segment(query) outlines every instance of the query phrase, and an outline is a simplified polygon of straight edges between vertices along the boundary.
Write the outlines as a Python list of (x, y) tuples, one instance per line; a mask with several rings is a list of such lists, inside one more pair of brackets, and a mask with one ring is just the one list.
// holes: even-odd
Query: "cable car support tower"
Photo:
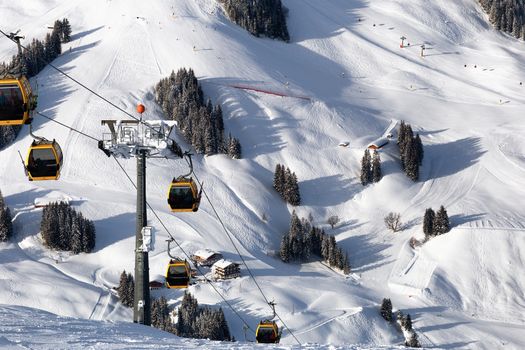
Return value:
[(142, 121), (142, 114), (145, 109), (143, 105), (139, 104), (136, 111), (140, 114), (140, 120), (102, 120), (101, 123), (108, 126), (110, 133), (103, 135), (103, 140), (99, 141), (99, 147), (108, 157), (112, 155), (118, 158), (128, 158), (135, 157), (137, 161), (137, 179), (136, 186), (137, 192), (135, 248), (134, 303), (133, 322), (151, 326), (151, 307), (149, 285), (149, 261), (148, 252), (151, 248), (152, 236), (152, 227), (147, 226), (146, 181), (146, 158), (181, 158), (182, 154), (172, 150), (179, 150), (178, 146), (170, 135), (176, 122), (160, 120), (154, 121)]

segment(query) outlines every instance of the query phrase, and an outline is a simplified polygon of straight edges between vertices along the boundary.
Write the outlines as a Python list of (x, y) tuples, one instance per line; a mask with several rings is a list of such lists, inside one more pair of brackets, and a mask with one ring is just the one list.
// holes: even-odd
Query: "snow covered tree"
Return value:
[(331, 215), (327, 220), (327, 224), (329, 224), (330, 225), (332, 229), (339, 223), (340, 219), (337, 215)]
[(153, 299), (151, 303), (151, 325), (156, 328), (169, 332), (173, 332), (173, 326), (170, 317), (170, 313), (166, 298), (162, 296), (158, 299)]
[(277, 164), (274, 175), (273, 186), (283, 199), (289, 203), (294, 206), (300, 205), (301, 198), (300, 193), (297, 176), (288, 168), (281, 164)]
[(410, 336), (409, 337), (405, 342), (405, 346), (410, 347), (416, 348), (420, 348), (421, 346), (417, 335), (415, 331), (412, 330), (412, 332), (410, 332)]
[(434, 235), (438, 235), (446, 233), (450, 231), (450, 223), (448, 215), (446, 210), (445, 210), (444, 206), (441, 206), (437, 213), (436, 213), (433, 225), (433, 231)]
[(382, 177), (381, 164), (380, 156), (377, 150), (374, 150), (372, 158), (372, 171), (371, 169), (372, 175), (372, 181), (374, 182), (378, 182), (380, 181)]
[(236, 159), (240, 159), (241, 157), (241, 145), (239, 140), (235, 138), (230, 136), (229, 141), (228, 154), (231, 158)]
[(274, 175), (273, 186), (276, 191), (282, 196), (284, 195), (284, 183), (285, 181), (284, 166), (280, 164), (277, 164), (275, 170)]
[(483, 8), (489, 15), (489, 20), (497, 29), (508, 33), (517, 38), (525, 39), (525, 15), (524, 17), (525, 9), (525, 3), (521, 0), (478, 0)]
[(287, 200), (292, 206), (296, 206), (300, 205), (301, 199), (297, 177), (295, 173), (291, 173), (285, 180), (285, 196)]
[(119, 297), (119, 301), (126, 307), (133, 307), (134, 301), (134, 283), (133, 276), (129, 273), (124, 270), (120, 276), (119, 285), (117, 288), (117, 292)]
[(271, 38), (278, 39), (285, 41), (289, 41), (289, 34), (287, 29), (285, 16), (286, 10), (283, 6), (280, 0), (260, 0), (256, 1), (242, 0), (223, 0), (224, 8), (229, 17), (232, 21), (245, 29), (257, 37), (261, 35)]
[(2, 194), (0, 190), (0, 242), (4, 242), (9, 241), (13, 234), (12, 220), (9, 207), (6, 206), (6, 205)]
[(401, 214), (399, 213), (390, 212), (384, 219), (385, 226), (393, 232), (398, 232), (401, 228), (402, 225), (400, 217), (401, 217)]
[(177, 311), (177, 323), (174, 330), (177, 335), (182, 337), (197, 338), (203, 338), (213, 340), (230, 341), (231, 338), (228, 326), (222, 309), (215, 310), (206, 307), (204, 308), (199, 307), (197, 300), (187, 291), (184, 294), (182, 302)]
[(44, 208), (42, 216), (41, 227), (41, 234), (45, 244), (50, 248), (78, 253), (82, 252), (87, 253), (91, 252), (95, 248), (96, 232), (93, 222), (83, 217), (82, 214), (77, 212), (68, 204), (61, 202), (59, 203), (51, 203)]
[(414, 140), (415, 144), (416, 151), (418, 163), (421, 167), (424, 156), (424, 151), (422, 142), (418, 133), (416, 136)]
[(350, 261), (349, 263), (348, 253), (345, 253), (343, 264), (343, 271), (345, 275), (346, 275), (350, 274), (351, 270)]
[(66, 18), (65, 17), (62, 21), (61, 26), (61, 38), (63, 43), (66, 43), (70, 41), (71, 39), (71, 35), (72, 29), (71, 31), (71, 26), (68, 19)]
[(178, 126), (186, 140), (192, 144), (196, 152), (211, 155), (218, 153), (225, 153), (236, 159), (241, 158), (241, 146), (239, 140), (231, 136), (225, 141), (224, 134), (224, 122), (221, 108), (218, 104), (215, 108), (209, 98), (205, 104), (202, 90), (193, 70), (182, 68), (175, 73), (174, 71), (167, 77), (160, 80), (155, 87), (155, 97), (157, 102), (166, 116), (178, 122)]
[(322, 230), (314, 226), (306, 219), (299, 219), (295, 211), (293, 211), (290, 224), (290, 230), (282, 237), (280, 248), (280, 257), (283, 262), (298, 261), (308, 261), (312, 254), (322, 258), (323, 261), (327, 261), (330, 266), (339, 268), (346, 273), (350, 273), (350, 267), (348, 255), (344, 253), (342, 249), (338, 247), (334, 236), (328, 235)]
[(407, 331), (411, 331), (413, 330), (412, 326), (412, 322), (410, 314), (407, 314), (403, 319), (402, 324), (403, 328)]
[(336, 266), (337, 264), (337, 247), (335, 238), (332, 234), (327, 236), (329, 242), (328, 247), (328, 259), (327, 259), (330, 266)]
[(289, 238), (288, 234), (284, 234), (281, 240), (280, 249), (280, 257), (282, 261), (286, 263), (290, 262), (292, 256), (290, 247)]
[(12, 143), (16, 138), (20, 130), (20, 126), (0, 126), (0, 149)]
[(362, 185), (365, 186), (372, 181), (371, 161), (371, 157), (369, 152), (367, 148), (364, 152), (364, 153), (363, 157), (361, 161), (361, 167), (360, 180)]
[(434, 235), (434, 227), (435, 213), (432, 208), (427, 208), (424, 215), (423, 224), (423, 231), (424, 233), (426, 238), (427, 238), (432, 235)]
[(412, 138), (407, 141), (405, 146), (405, 150), (403, 160), (404, 158), (404, 167), (405, 173), (409, 178), (415, 182), (419, 179), (419, 161), (415, 142), (413, 138)]
[(388, 298), (384, 298), (382, 302), (380, 311), (381, 315), (386, 321), (390, 322), (393, 320), (392, 315), (392, 304), (390, 299)]

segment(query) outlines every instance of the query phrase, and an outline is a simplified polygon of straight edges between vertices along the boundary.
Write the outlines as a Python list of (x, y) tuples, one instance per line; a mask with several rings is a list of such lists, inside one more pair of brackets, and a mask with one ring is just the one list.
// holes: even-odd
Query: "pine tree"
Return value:
[(215, 108), (209, 99), (204, 103), (203, 93), (198, 81), (192, 69), (181, 68), (175, 73), (174, 71), (167, 77), (160, 80), (155, 87), (155, 96), (165, 115), (176, 121), (183, 135), (193, 146), (196, 152), (211, 155), (219, 152), (228, 154), (233, 158), (238, 159), (242, 158), (242, 149), (239, 140), (231, 136), (225, 140), (224, 135), (224, 124), (222, 110), (218, 104)]
[(371, 157), (369, 152), (368, 149), (365, 149), (363, 157), (361, 163), (361, 172), (360, 176), (361, 184), (364, 186), (371, 182), (372, 178), (371, 165)]
[(328, 262), (330, 266), (336, 266), (337, 264), (337, 249), (335, 237), (332, 235), (330, 235), (328, 236), (329, 240), (329, 245), (328, 258)]
[(425, 235), (427, 238), (432, 235), (434, 234), (434, 227), (435, 213), (432, 208), (427, 208), (424, 215), (423, 224), (423, 231)]
[(381, 315), (385, 320), (389, 322), (392, 321), (392, 304), (390, 299), (386, 298), (384, 298), (382, 302), (381, 309), (380, 311)]
[(282, 238), (280, 246), (280, 257), (282, 261), (286, 263), (290, 262), (291, 258), (291, 254), (288, 234), (284, 234)]
[(303, 242), (303, 230), (301, 221), (294, 210), (293, 210), (290, 225), (290, 229), (288, 234), (289, 236), (289, 240), (291, 244), (290, 249), (291, 247), (291, 259), (296, 260), (301, 259), (303, 248), (302, 244)]
[(345, 253), (345, 255), (343, 265), (343, 271), (345, 275), (349, 275), (351, 271), (350, 263), (349, 262), (348, 253)]
[(433, 229), (434, 235), (438, 235), (446, 233), (450, 231), (450, 224), (448, 215), (444, 207), (442, 205), (436, 214), (433, 226)]
[(219, 308), (218, 315), (218, 322), (220, 327), (221, 333), (221, 339), (219, 340), (224, 340), (228, 341), (232, 340), (232, 339), (228, 325), (223, 311), (222, 308)]
[(409, 339), (405, 341), (405, 346), (417, 348), (421, 347), (417, 334), (413, 331), (410, 334)]
[(282, 196), (283, 196), (284, 192), (284, 178), (285, 178), (284, 174), (284, 170), (282, 165), (278, 163), (276, 166), (274, 174), (273, 186), (276, 191)]
[(289, 36), (286, 24), (285, 15), (285, 11), (280, 0), (250, 1), (228, 0), (224, 0), (224, 8), (230, 19), (234, 22), (250, 32), (252, 35), (257, 36), (263, 35), (271, 38), (289, 41)]
[(411, 180), (416, 181), (419, 179), (419, 168), (418, 157), (415, 143), (413, 138), (410, 138), (405, 147), (404, 164), (405, 173)]
[(171, 320), (169, 316), (169, 309), (166, 298), (162, 296), (158, 299), (152, 300), (151, 305), (151, 324), (153, 327), (167, 331), (172, 331), (172, 325)]
[(420, 138), (419, 134), (416, 134), (415, 141), (415, 145), (417, 156), (419, 166), (420, 165), (422, 165), (424, 155), (424, 151), (421, 139)]
[(395, 315), (396, 321), (397, 322), (403, 327), (403, 325), (405, 321), (405, 317), (404, 313), (400, 310), (398, 310)]
[(133, 307), (134, 295), (133, 296), (134, 290), (134, 284), (133, 277), (124, 270), (120, 275), (119, 286), (117, 287), (117, 291), (120, 301), (124, 306), (129, 307)]
[(9, 241), (13, 234), (12, 220), (9, 207), (6, 206), (6, 205), (2, 194), (0, 190), (0, 242), (4, 242)]
[(400, 123), (399, 128), (398, 136), (397, 141), (398, 146), (401, 147), (399, 146), (403, 143), (405, 135), (405, 129), (406, 125), (403, 119)]
[(62, 42), (65, 43), (69, 42), (71, 39), (71, 26), (67, 18), (64, 18), (62, 21), (61, 29), (62, 35)]
[(298, 181), (297, 177), (295, 173), (291, 173), (291, 175), (288, 182), (285, 183), (287, 187), (285, 194), (288, 198), (288, 202), (293, 206), (297, 206), (300, 205), (301, 199), (299, 190)]
[(412, 326), (412, 322), (410, 314), (408, 314), (404, 317), (403, 322), (403, 326), (406, 331), (411, 331), (413, 330)]
[(239, 140), (233, 137), (230, 137), (230, 141), (228, 151), (229, 156), (234, 159), (241, 159), (241, 153), (242, 153), (241, 149), (241, 145)]
[(329, 259), (330, 247), (330, 240), (328, 235), (324, 235), (322, 240), (321, 243), (321, 258), (326, 261)]
[(74, 254), (78, 254), (83, 251), (83, 231), (78, 216), (74, 216), (72, 220), (71, 233), (71, 250)]
[(373, 153), (372, 168), (372, 181), (374, 182), (378, 182), (380, 181), (382, 177), (381, 164), (380, 156), (376, 149)]

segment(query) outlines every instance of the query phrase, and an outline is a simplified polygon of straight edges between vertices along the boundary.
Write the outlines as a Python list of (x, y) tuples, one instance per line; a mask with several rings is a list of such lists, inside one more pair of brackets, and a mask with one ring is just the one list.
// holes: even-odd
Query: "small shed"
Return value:
[(222, 254), (216, 252), (209, 249), (203, 249), (197, 251), (193, 254), (192, 259), (195, 263), (201, 266), (211, 266), (215, 263), (223, 258)]
[(165, 285), (161, 282), (157, 281), (151, 281), (150, 280), (149, 285), (150, 290), (156, 290), (160, 289)]
[(376, 150), (381, 148), (384, 146), (389, 143), (389, 138), (385, 137), (384, 137), (377, 139), (368, 145), (367, 149)]
[(240, 277), (240, 264), (236, 263), (222, 259), (215, 263), (212, 267), (212, 271), (214, 278), (219, 279), (228, 279)]

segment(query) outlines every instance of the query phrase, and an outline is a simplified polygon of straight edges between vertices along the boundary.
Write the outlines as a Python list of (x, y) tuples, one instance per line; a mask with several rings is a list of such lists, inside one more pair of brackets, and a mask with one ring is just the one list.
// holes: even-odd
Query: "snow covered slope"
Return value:
[(118, 349), (248, 349), (254, 348), (265, 349), (324, 349), (337, 350), (342, 349), (357, 350), (402, 349), (400, 347), (339, 346), (335, 347), (326, 345), (311, 344), (300, 347), (296, 346), (270, 345), (259, 345), (234, 342), (213, 342), (202, 340), (180, 338), (170, 334), (152, 328), (131, 323), (95, 321), (62, 317), (39, 310), (24, 307), (3, 305), (0, 309), (0, 317), (3, 321), (0, 327), (0, 348), (7, 350), (25, 348), (38, 349), (63, 350), (86, 349), (84, 348), (109, 350)]
[[(53, 63), (130, 113), (138, 101), (146, 104), (146, 119), (161, 118), (152, 93), (154, 84), (175, 69), (193, 67), (207, 96), (224, 108), (226, 130), (241, 140), (243, 160), (231, 160), (225, 156), (195, 157), (195, 170), (268, 298), (276, 300), (278, 312), (301, 342), (332, 344), (401, 344), (403, 336), (381, 319), (377, 310), (382, 297), (391, 297), (394, 307), (410, 313), (424, 346), (447, 348), (525, 348), (525, 318), (520, 311), (525, 304), (524, 247), (525, 146), (524, 89), (525, 48), (523, 44), (492, 29), (475, 0), (419, 0), (347, 1), (283, 0), (289, 11), (290, 44), (254, 37), (228, 21), (215, 0), (138, 1), (134, 0), (0, 1), (0, 22), (4, 31), (20, 29), (27, 38), (43, 37), (54, 20), (67, 17), (73, 27), (73, 39)], [(26, 126), (13, 144), (0, 152), (0, 188), (13, 211), (16, 235), (11, 243), (0, 245), (0, 303), (38, 308), (63, 316), (129, 322), (132, 313), (118, 304), (111, 288), (117, 284), (121, 270), (133, 271), (135, 197), (132, 187), (116, 163), (98, 150), (95, 142), (42, 118), (34, 118), (34, 133), (59, 140), (66, 156), (60, 181), (31, 183), (25, 179), (17, 151), (25, 152), (31, 140)], [(283, 203), (271, 186), (276, 163), (286, 164), (299, 178), (303, 205), (295, 208), (300, 216), (311, 216), (348, 251), (355, 278), (345, 278), (316, 262), (290, 266), (271, 256), (288, 225), (292, 208)], [(187, 172), (184, 161), (152, 160), (148, 162), (147, 199), (188, 253), (204, 247), (219, 250), (229, 259), (239, 261), (209, 203), (204, 202), (197, 214), (171, 215), (164, 199), (171, 177)], [(99, 139), (106, 130), (99, 124), (101, 119), (120, 119), (126, 116), (48, 67), (31, 83), (38, 86), (40, 111)], [(71, 199), (72, 205), (95, 222), (98, 237), (94, 253), (74, 256), (45, 249), (38, 234), (41, 210), (32, 208), (34, 200), (59, 192)], [(383, 135), (394, 120), (407, 120), (421, 136), (426, 150), (420, 181), (413, 183), (402, 174), (394, 142), (381, 151), (384, 177), (379, 183), (363, 188), (357, 178), (364, 146)], [(217, 284), (219, 290), (253, 327), (271, 312), (244, 269), (242, 278)], [(421, 234), (421, 221), (425, 208), (446, 206), (454, 229), (414, 252), (406, 241)], [(157, 229), (155, 248), (150, 255), (151, 279), (161, 280), (168, 258), (165, 240), (168, 236), (150, 213), (150, 224)], [(235, 338), (244, 339), (242, 324), (207, 284), (191, 286), (200, 303), (222, 305)], [(407, 229), (394, 235), (385, 229), (382, 218), (390, 211), (400, 212)], [(6, 39), (0, 41), (0, 59), (7, 60), (17, 49)], [(160, 290), (154, 296), (164, 295), (176, 306), (183, 292)], [(284, 97), (233, 88), (232, 84), (289, 95)], [(332, 231), (325, 222), (329, 215), (338, 215), (343, 222)], [(133, 178), (135, 160), (122, 162)], [(399, 48), (399, 38), (404, 35), (411, 46)], [(294, 340), (286, 331), (281, 342), (292, 345)], [(426, 44), (425, 58), (420, 57), (421, 44)], [(348, 140), (348, 148), (336, 146)]]

